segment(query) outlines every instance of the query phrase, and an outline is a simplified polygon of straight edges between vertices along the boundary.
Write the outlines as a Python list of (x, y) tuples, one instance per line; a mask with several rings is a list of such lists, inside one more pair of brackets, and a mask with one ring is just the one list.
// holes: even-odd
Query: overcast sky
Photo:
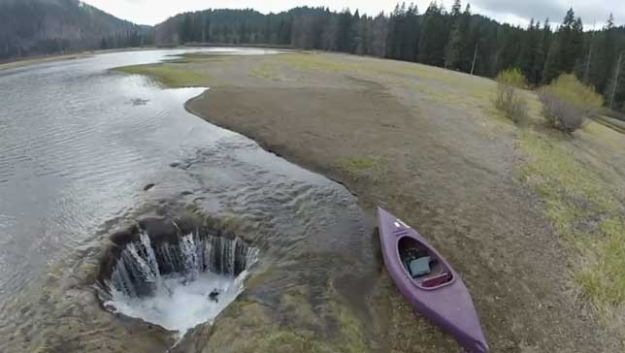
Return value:
[[(324, 6), (336, 10), (347, 8), (353, 10), (357, 9), (371, 15), (375, 15), (382, 11), (391, 12), (398, 0), (392, 0), (214, 0), (82, 0), (118, 17), (140, 24), (154, 24), (162, 22), (169, 17), (181, 12), (200, 10), (211, 8), (253, 8), (264, 13), (277, 12), (299, 6)], [(625, 23), (625, 0), (472, 0), (471, 5), (474, 13), (480, 13), (504, 22), (526, 25), (532, 17), (543, 20), (548, 16), (554, 24), (560, 21), (569, 7), (573, 6), (577, 15), (582, 17), (586, 29), (591, 29), (595, 21), (597, 27), (601, 27), (608, 17), (610, 12), (614, 13), (617, 25)], [(420, 13), (424, 12), (431, 0), (416, 0)], [(449, 9), (453, 0), (440, 1)]]

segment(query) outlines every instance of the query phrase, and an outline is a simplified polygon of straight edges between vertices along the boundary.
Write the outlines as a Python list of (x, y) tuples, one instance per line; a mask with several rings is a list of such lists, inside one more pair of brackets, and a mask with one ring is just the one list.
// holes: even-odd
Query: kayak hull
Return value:
[[(391, 277), (402, 294), (418, 312), (455, 337), (460, 344), (470, 353), (487, 353), (489, 349), (479, 321), (479, 318), (468, 290), (462, 280), (445, 259), (416, 231), (382, 208), (378, 208), (378, 216), (381, 246), (386, 267)], [(411, 276), (404, 265), (399, 252), (400, 242), (408, 240), (415, 241), (427, 250), (430, 256), (440, 262), (447, 275), (438, 277), (444, 278), (443, 283), (436, 282), (434, 286), (425, 287)]]

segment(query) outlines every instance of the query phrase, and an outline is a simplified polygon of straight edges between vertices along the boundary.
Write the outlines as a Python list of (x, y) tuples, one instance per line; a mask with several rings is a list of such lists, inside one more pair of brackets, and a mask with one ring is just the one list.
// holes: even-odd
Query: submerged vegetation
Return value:
[(183, 67), (175, 66), (180, 63), (164, 63), (162, 64), (155, 64), (128, 66), (114, 69), (116, 71), (123, 72), (129, 74), (145, 75), (151, 78), (157, 82), (167, 87), (175, 88), (186, 87), (201, 87), (206, 85), (209, 80), (209, 78), (207, 74), (199, 72), (193, 72)]

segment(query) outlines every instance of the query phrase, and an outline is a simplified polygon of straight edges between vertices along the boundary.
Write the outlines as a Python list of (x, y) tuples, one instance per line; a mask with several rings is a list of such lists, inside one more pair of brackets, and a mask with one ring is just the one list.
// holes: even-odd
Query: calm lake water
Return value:
[[(141, 208), (168, 200), (201, 206), (207, 213), (236, 215), (252, 226), (271, 228), (286, 247), (308, 238), (307, 246), (334, 249), (341, 240), (335, 234), (361, 234), (364, 228), (361, 212), (354, 197), (341, 186), (321, 176), (298, 167), (260, 149), (256, 143), (240, 135), (214, 126), (186, 112), (182, 104), (189, 99), (202, 93), (204, 88), (163, 89), (144, 77), (127, 75), (108, 71), (114, 67), (156, 62), (185, 51), (181, 50), (153, 50), (102, 54), (80, 59), (47, 63), (0, 71), (0, 310), (0, 326), (10, 332), (9, 320), (15, 320), (22, 304), (9, 303), (9, 299), (40, 291), (50, 268), (60, 260), (89, 243), (98, 231), (106, 231), (105, 224), (124, 218)], [(274, 52), (252, 49), (213, 49), (214, 54), (266, 55)], [(147, 184), (156, 184), (148, 191), (143, 190)], [(47, 280), (45, 286), (54, 286), (56, 282)]]

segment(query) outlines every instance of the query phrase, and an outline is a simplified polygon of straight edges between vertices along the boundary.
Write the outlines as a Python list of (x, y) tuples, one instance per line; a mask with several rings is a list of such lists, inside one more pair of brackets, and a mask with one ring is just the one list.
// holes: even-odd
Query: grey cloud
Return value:
[(622, 5), (621, 0), (596, 0), (592, 1), (582, 0), (573, 1), (547, 0), (473, 0), (472, 3), (485, 10), (501, 14), (511, 14), (528, 20), (531, 18), (541, 21), (548, 17), (554, 24), (560, 22), (571, 5), (575, 9), (576, 15), (582, 17), (586, 28), (592, 27), (593, 22), (597, 22), (598, 25), (605, 23), (610, 13), (614, 14), (617, 24), (625, 23), (625, 6)]
[(602, 24), (606, 22), (611, 12), (614, 16), (616, 24), (625, 24), (625, 4), (619, 1), (601, 0), (596, 0), (589, 2), (584, 2), (576, 5), (575, 9), (582, 18), (584, 20), (585, 28), (591, 28), (595, 20), (598, 24)]
[(498, 13), (507, 14), (512, 14), (527, 19), (534, 18), (541, 21), (546, 18), (558, 22), (564, 15), (567, 9), (568, 8), (557, 1), (551, 0), (527, 0), (523, 1), (515, 0), (474, 0), (471, 2), (483, 9)]

